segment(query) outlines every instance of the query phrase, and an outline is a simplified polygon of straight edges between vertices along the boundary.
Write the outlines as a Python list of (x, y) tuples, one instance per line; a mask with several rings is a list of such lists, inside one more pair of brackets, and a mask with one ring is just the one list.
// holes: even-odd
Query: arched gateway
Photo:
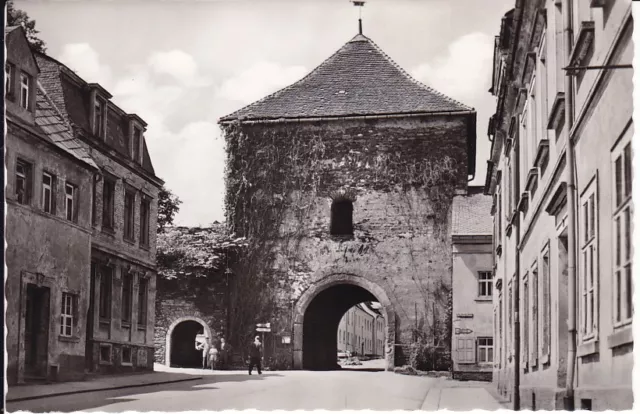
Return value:
[(202, 352), (195, 349), (195, 338), (197, 334), (204, 333), (206, 338), (211, 338), (211, 332), (209, 327), (202, 319), (195, 317), (181, 317), (172, 322), (167, 331), (166, 338), (165, 353), (165, 362), (166, 366), (178, 365), (182, 367), (199, 367), (202, 363)]
[(385, 356), (387, 369), (393, 369), (394, 363), (395, 315), (392, 304), (384, 290), (378, 285), (363, 277), (346, 273), (341, 273), (328, 276), (315, 283), (306, 290), (296, 304), (294, 311), (294, 325), (293, 329), (294, 345), (294, 369), (328, 370), (337, 368), (337, 333), (338, 325), (345, 312), (358, 303), (370, 301), (375, 301), (381, 304), (386, 323), (386, 335)]

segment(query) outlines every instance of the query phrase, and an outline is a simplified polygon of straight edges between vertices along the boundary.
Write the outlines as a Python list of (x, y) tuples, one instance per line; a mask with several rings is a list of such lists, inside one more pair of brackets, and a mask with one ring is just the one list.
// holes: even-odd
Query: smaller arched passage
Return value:
[(172, 323), (167, 331), (165, 349), (165, 362), (166, 366), (178, 365), (184, 367), (201, 367), (202, 363), (202, 352), (195, 349), (195, 336), (200, 333), (204, 333), (205, 337), (209, 339), (212, 337), (210, 328), (202, 319), (195, 317), (182, 317), (177, 319)]
[(394, 368), (395, 314), (392, 309), (392, 305), (384, 290), (377, 285), (362, 277), (351, 275), (339, 274), (330, 276), (308, 288), (298, 301), (294, 310), (294, 369), (326, 370), (339, 368), (337, 361), (337, 336), (338, 326), (344, 313), (356, 304), (370, 301), (379, 302), (382, 306), (386, 324), (386, 334), (385, 357), (387, 370)]

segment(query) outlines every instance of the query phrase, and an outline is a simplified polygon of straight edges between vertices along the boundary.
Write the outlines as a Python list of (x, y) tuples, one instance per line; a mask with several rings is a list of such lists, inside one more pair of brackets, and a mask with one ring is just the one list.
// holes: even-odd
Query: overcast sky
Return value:
[[(357, 34), (358, 9), (347, 0), (284, 1), (262, 0), (161, 1), (157, 0), (98, 1), (78, 0), (15, 0), (16, 6), (28, 12), (48, 47), (47, 53), (65, 63), (88, 82), (98, 82), (113, 94), (113, 101), (127, 112), (138, 114), (149, 124), (146, 139), (156, 172), (184, 202), (175, 224), (196, 226), (224, 220), (224, 145), (216, 119), (300, 79)], [(478, 145), (476, 179), (472, 184), (483, 185), (489, 146), (486, 135), (488, 117), (495, 111), (495, 99), (489, 94), (494, 36), (498, 34), (501, 18), (514, 4), (513, 0), (368, 0), (362, 11), (364, 32), (401, 66), (420, 81), (476, 109)]]

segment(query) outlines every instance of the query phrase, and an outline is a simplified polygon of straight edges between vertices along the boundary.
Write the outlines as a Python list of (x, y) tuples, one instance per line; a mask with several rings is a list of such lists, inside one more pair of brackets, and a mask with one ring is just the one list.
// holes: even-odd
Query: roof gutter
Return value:
[(270, 119), (266, 118), (249, 120), (241, 120), (237, 118), (229, 119), (222, 119), (217, 122), (221, 125), (229, 125), (237, 122), (244, 125), (259, 124), (295, 123), (326, 121), (363, 120), (376, 119), (389, 119), (434, 116), (476, 115), (476, 110), (465, 110), (463, 111), (450, 111), (430, 112), (408, 113), (383, 114), (379, 115), (358, 115), (346, 116), (316, 117), (278, 118)]

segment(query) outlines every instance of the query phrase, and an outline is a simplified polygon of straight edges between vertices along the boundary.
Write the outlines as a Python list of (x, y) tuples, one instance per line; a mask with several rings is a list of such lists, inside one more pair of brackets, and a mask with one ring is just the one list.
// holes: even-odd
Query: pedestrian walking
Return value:
[(227, 345), (225, 339), (222, 337), (220, 340), (219, 360), (220, 368), (222, 369), (226, 369), (227, 363), (227, 359), (229, 355), (229, 345)]
[(209, 362), (210, 369), (213, 370), (217, 367), (219, 352), (217, 348), (214, 343), (210, 348), (208, 352)]
[(202, 369), (206, 369), (207, 367), (207, 362), (208, 354), (210, 347), (209, 343), (208, 338), (204, 338), (203, 342), (196, 341), (196, 350), (201, 350), (202, 352)]
[(249, 375), (251, 375), (254, 366), (256, 366), (259, 375), (261, 375), (262, 367), (261, 363), (262, 355), (262, 345), (259, 336), (256, 336), (254, 342), (251, 344), (249, 353), (250, 357), (249, 364)]

